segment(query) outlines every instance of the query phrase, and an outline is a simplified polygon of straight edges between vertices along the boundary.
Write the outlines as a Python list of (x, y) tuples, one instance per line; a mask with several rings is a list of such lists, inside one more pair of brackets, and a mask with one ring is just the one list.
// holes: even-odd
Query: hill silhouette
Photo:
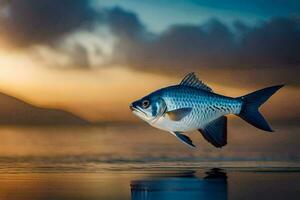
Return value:
[(89, 123), (87, 121), (75, 115), (68, 112), (56, 109), (52, 109), (42, 108), (32, 105), (14, 97), (5, 94), (0, 92), (0, 125), (74, 125), (84, 125)]

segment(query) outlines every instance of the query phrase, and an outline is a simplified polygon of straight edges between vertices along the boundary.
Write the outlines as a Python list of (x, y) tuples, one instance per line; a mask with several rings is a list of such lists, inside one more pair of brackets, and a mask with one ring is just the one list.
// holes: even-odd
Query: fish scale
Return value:
[(219, 95), (213, 93), (187, 86), (176, 85), (161, 89), (162, 90), (157, 91), (165, 101), (167, 105), (167, 111), (170, 111), (182, 108), (193, 108), (190, 114), (185, 117), (180, 121), (176, 122), (172, 122), (168, 119), (160, 120), (161, 125), (166, 124), (170, 129), (178, 131), (188, 131), (197, 129), (202, 127), (209, 122), (221, 116), (228, 114), (237, 114), (241, 111), (242, 101), (232, 98)]

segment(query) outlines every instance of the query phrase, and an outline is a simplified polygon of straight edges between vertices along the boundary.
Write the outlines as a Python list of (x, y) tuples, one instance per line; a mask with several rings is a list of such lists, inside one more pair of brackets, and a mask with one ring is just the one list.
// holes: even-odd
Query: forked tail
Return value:
[(238, 98), (239, 99), (243, 101), (243, 103), (241, 111), (238, 115), (240, 117), (245, 120), (245, 121), (258, 128), (266, 131), (273, 132), (273, 131), (267, 122), (259, 111), (259, 107), (265, 102), (278, 90), (285, 85), (277, 85), (279, 86), (274, 86), (265, 88), (246, 95)]

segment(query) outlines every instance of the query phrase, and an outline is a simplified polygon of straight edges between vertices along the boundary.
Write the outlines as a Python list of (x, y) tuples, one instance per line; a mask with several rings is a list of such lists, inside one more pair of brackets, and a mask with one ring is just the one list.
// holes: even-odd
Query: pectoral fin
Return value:
[(192, 111), (192, 108), (182, 108), (178, 109), (166, 112), (166, 116), (170, 119), (174, 121), (179, 121), (186, 116)]
[(170, 132), (175, 136), (182, 142), (191, 148), (194, 148), (192, 149), (196, 148), (191, 139), (187, 136), (179, 132)]
[(224, 116), (221, 117), (213, 121), (208, 124), (202, 129), (198, 129), (205, 139), (216, 147), (220, 148), (221, 147), (226, 145), (227, 143), (227, 118)]

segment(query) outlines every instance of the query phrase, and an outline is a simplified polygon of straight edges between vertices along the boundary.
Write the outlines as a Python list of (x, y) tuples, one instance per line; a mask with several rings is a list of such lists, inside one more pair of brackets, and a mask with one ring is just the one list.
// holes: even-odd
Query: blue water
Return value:
[(89, 200), (100, 199), (113, 200), (111, 199), (138, 200), (164, 200), (168, 199), (177, 200), (197, 200), (201, 199), (212, 200), (220, 200), (231, 199), (236, 200), (285, 199), (294, 200), (299, 199), (300, 185), (300, 168), (290, 167), (253, 167), (249, 168), (243, 167), (205, 168), (192, 166), (166, 167), (159, 164), (147, 166), (138, 164), (125, 165), (111, 164), (83, 164), (79, 167), (73, 166), (75, 164), (68, 164), (52, 166), (33, 166), (30, 164), (23, 163), (23, 166), (13, 167), (5, 172), (8, 166), (1, 167), (0, 178), (0, 199), (19, 200), (27, 200), (53, 199), (57, 200), (78, 199), (85, 199)]
[(123, 126), (108, 125), (99, 127), (0, 127), (0, 200), (60, 200), (75, 199), (98, 200), (102, 199), (109, 200), (117, 199), (132, 200), (164, 200), (168, 199), (177, 200), (182, 199), (186, 200), (203, 199), (209, 200), (216, 199), (221, 200), (225, 199), (242, 200), (288, 199), (293, 200), (299, 199), (300, 185), (300, 158), (299, 151), (300, 139), (298, 126), (275, 126), (277, 133), (269, 134), (241, 126), (235, 126), (230, 129), (228, 146), (219, 150), (211, 146), (196, 133), (190, 135), (198, 147), (195, 151), (187, 148), (170, 135), (144, 125)]

